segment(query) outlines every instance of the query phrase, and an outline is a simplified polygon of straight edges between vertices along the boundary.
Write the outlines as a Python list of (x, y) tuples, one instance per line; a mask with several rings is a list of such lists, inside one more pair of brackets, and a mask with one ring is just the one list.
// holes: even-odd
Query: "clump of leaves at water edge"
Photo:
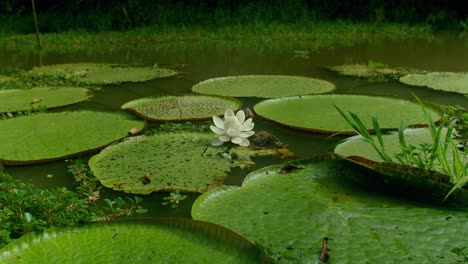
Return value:
[(144, 213), (147, 211), (137, 204), (143, 200), (136, 196), (133, 198), (125, 198), (118, 197), (112, 200), (106, 199), (106, 205), (102, 206), (97, 202), (100, 198), (99, 191), (101, 186), (96, 179), (91, 175), (87, 166), (78, 161), (69, 166), (69, 172), (73, 174), (78, 184), (75, 192), (64, 187), (59, 187), (47, 189), (40, 188), (30, 183), (25, 183), (5, 173), (0, 174), (0, 247), (4, 246), (13, 240), (33, 231), (43, 230), (48, 228), (72, 225), (87, 222), (103, 221), (117, 218), (123, 216), (127, 216), (136, 213)]
[[(400, 163), (415, 166), (421, 169), (429, 170), (433, 170), (437, 167), (441, 171), (450, 177), (450, 181), (454, 186), (448, 193), (445, 198), (457, 189), (461, 188), (468, 183), (468, 161), (466, 160), (468, 155), (467, 150), (462, 153), (459, 152), (452, 139), (452, 137), (457, 120), (445, 117), (437, 127), (434, 121), (427, 111), (423, 104), (417, 96), (413, 94), (420, 106), (426, 118), (432, 142), (415, 146), (406, 143), (403, 124), (401, 124), (398, 133), (401, 152), (392, 157), (386, 152), (381, 130), (377, 118), (373, 116), (372, 119), (373, 127), (376, 137), (373, 137), (358, 116), (352, 112), (348, 112), (349, 116), (335, 105), (336, 108), (349, 125), (375, 150), (383, 161), (390, 163)], [(449, 159), (445, 153), (450, 150), (453, 158)], [(374, 141), (377, 137), (377, 142)]]
[(468, 140), (468, 110), (460, 106), (447, 106), (445, 110), (445, 113), (451, 121), (455, 119), (455, 127), (456, 131), (454, 131), (455, 138), (459, 138), (466, 141)]
[(167, 196), (162, 198), (164, 202), (160, 203), (163, 205), (171, 205), (171, 208), (177, 208), (181, 201), (185, 200), (188, 196), (186, 195), (181, 194), (179, 190), (172, 192)]
[(20, 89), (36, 87), (43, 86), (75, 86), (80, 85), (78, 78), (73, 76), (69, 74), (60, 74), (58, 73), (46, 75), (34, 75), (23, 72), (20, 71), (11, 75), (8, 79), (0, 80), (0, 89)]

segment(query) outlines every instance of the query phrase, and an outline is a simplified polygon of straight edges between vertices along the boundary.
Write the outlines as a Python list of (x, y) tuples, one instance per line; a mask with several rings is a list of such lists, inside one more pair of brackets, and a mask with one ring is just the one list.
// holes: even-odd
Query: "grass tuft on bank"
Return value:
[[(341, 21), (333, 22), (316, 22), (284, 24), (256, 22), (248, 24), (238, 24), (215, 27), (216, 26), (154, 26), (134, 29), (126, 31), (116, 31), (95, 33), (84, 31), (69, 31), (61, 33), (47, 33), (41, 34), (41, 38), (44, 52), (57, 52), (61, 53), (79, 51), (98, 51), (104, 49), (108, 51), (123, 49), (136, 49), (140, 50), (153, 49), (176, 43), (185, 43), (189, 44), (206, 41), (222, 41), (248, 43), (257, 42), (274, 45), (273, 41), (277, 44), (286, 41), (306, 42), (317, 49), (333, 47), (339, 45), (349, 46), (369, 41), (378, 40), (429, 38), (432, 34), (430, 27), (426, 25), (411, 26), (404, 24), (396, 24), (356, 23)], [(18, 51), (33, 51), (38, 48), (35, 34), (15, 34), (0, 37), (0, 48), (4, 50)]]

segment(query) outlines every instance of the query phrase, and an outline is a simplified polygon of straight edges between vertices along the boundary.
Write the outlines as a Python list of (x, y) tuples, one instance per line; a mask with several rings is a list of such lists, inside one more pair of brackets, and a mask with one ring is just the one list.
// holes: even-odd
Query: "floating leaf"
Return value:
[(192, 87), (193, 91), (198, 93), (216, 95), (239, 97), (256, 97), (269, 98), (299, 95), (324, 93), (333, 91), (335, 89), (335, 85), (327, 81), (318, 79), (304, 77), (294, 76), (266, 75), (247, 75), (245, 76), (236, 76), (215, 78), (203, 81)]
[[(406, 189), (413, 189), (413, 191), (426, 189), (426, 193), (430, 188), (432, 193), (438, 193), (442, 197), (448, 193), (453, 186), (450, 182), (450, 176), (446, 175), (441, 167), (436, 163), (432, 170), (427, 170), (416, 167), (416, 165), (408, 166), (410, 165), (382, 163), (383, 161), (376, 151), (360, 136), (355, 136), (349, 138), (336, 146), (334, 152), (357, 164), (381, 173), (384, 177), (386, 182), (394, 181), (410, 186)], [(432, 144), (432, 138), (428, 129), (404, 129), (404, 137), (406, 144), (420, 148), (422, 146)], [(382, 136), (386, 154), (392, 158), (395, 162), (398, 162), (396, 155), (402, 152), (399, 141), (399, 136), (398, 132), (394, 132)], [(413, 155), (430, 158), (428, 154), (419, 149), (415, 149)], [(453, 160), (451, 151), (447, 151), (446, 155), (449, 160)], [(442, 130), (441, 138), (445, 138), (446, 130)]]
[[(349, 138), (336, 146), (334, 152), (344, 157), (351, 156), (359, 156), (369, 160), (380, 162), (383, 161), (374, 149), (358, 135)], [(432, 138), (428, 129), (422, 128), (416, 129), (404, 129), (404, 137), (407, 145), (419, 146), (422, 144), (432, 144)], [(392, 158), (395, 158), (395, 154), (401, 153), (401, 148), (399, 142), (399, 136), (398, 132), (392, 132), (382, 136), (385, 148), (385, 152)], [(445, 134), (443, 134), (441, 138), (445, 138)]]
[[(293, 128), (321, 133), (331, 133), (354, 134), (349, 125), (344, 121), (342, 117), (334, 106), (334, 104), (345, 111), (350, 111), (357, 114), (369, 129), (373, 129), (371, 118), (372, 115), (376, 116), (380, 124), (382, 129), (395, 129), (399, 127), (402, 120), (404, 124), (413, 125), (423, 124), (427, 122), (424, 115), (420, 110), (420, 106), (416, 103), (400, 99), (382, 97), (358, 95), (337, 95), (326, 95), (304, 96), (271, 99), (265, 100), (255, 105), (254, 109), (257, 114), (263, 117)], [(426, 106), (428, 111), (435, 121), (442, 117), (440, 112)]]
[(51, 161), (89, 152), (102, 148), (115, 141), (125, 137), (132, 128), (137, 128), (139, 132), (145, 127), (145, 123), (141, 120), (137, 120), (129, 114), (123, 113), (111, 113), (87, 111), (81, 111), (78, 112), (44, 113), (2, 120), (0, 120), (0, 159), (4, 164), (27, 164)]
[(71, 87), (39, 87), (41, 88), (23, 89), (13, 89), (0, 91), (0, 113), (23, 111), (38, 107), (53, 108), (73, 104), (86, 100), (90, 97), (88, 89)]
[[(104, 186), (114, 189), (132, 193), (145, 194), (157, 191), (165, 190), (169, 191), (176, 190), (195, 192), (203, 192), (214, 186), (219, 185), (230, 169), (230, 162), (218, 153), (226, 149), (212, 147), (211, 142), (215, 136), (211, 133), (183, 133), (164, 134), (149, 136), (142, 136), (130, 139), (115, 145), (110, 146), (91, 158), (89, 165), (94, 174)], [(149, 172), (150, 183), (143, 184), (140, 179)]]
[(390, 76), (399, 74), (399, 70), (393, 68), (383, 67), (372, 67), (366, 64), (346, 64), (342, 65), (327, 67), (325, 68), (332, 71), (337, 72), (341, 75), (350, 76), (369, 78), (370, 77), (379, 77)]
[(468, 94), (468, 73), (444, 72), (432, 72), (424, 74), (411, 74), (404, 76), (400, 78), (400, 82), (410, 85), (419, 86), (425, 86), (432, 89), (445, 91), (450, 92), (455, 92), (464, 94)]
[(104, 186), (117, 190), (138, 194), (146, 194), (158, 191), (171, 191), (178, 190), (188, 192), (203, 192), (214, 187), (221, 185), (231, 167), (238, 166), (242, 168), (254, 165), (251, 157), (260, 157), (281, 155), (278, 149), (259, 149), (255, 150), (243, 147), (235, 147), (228, 151), (228, 147), (214, 147), (210, 144), (216, 136), (212, 133), (182, 132), (158, 134), (131, 138), (118, 144), (111, 145), (89, 160), (89, 166), (94, 174)]
[(243, 238), (224, 228), (211, 224), (185, 219), (169, 219), (150, 222), (123, 222), (94, 224), (46, 230), (42, 233), (32, 233), (22, 237), (0, 250), (0, 263), (35, 263), (39, 264), (60, 263), (211, 263), (269, 263), (268, 259), (259, 249)]
[(416, 73), (423, 73), (423, 71), (407, 68), (397, 67), (393, 68), (388, 66), (388, 65), (370, 60), (367, 64), (349, 64), (326, 67), (324, 68), (336, 72), (341, 75), (368, 78), (374, 80), (379, 80), (379, 78), (384, 78), (381, 80), (392, 79), (397, 79), (401, 76), (407, 75), (409, 72)]
[[(319, 263), (320, 254), (323, 238), (327, 236), (331, 263), (455, 263), (461, 257), (450, 250), (468, 245), (468, 213), (462, 210), (435, 208), (395, 200), (377, 192), (367, 192), (360, 186), (353, 185), (347, 178), (351, 174), (360, 177), (355, 169), (351, 169), (349, 162), (337, 160), (321, 161), (306, 160), (267, 167), (249, 174), (244, 181), (241, 187), (220, 187), (202, 194), (195, 202), (192, 208), (193, 219), (220, 224), (242, 235), (263, 247), (269, 256), (281, 263)], [(288, 164), (299, 168), (282, 175), (281, 170)]]
[(128, 109), (144, 119), (151, 120), (181, 120), (204, 119), (210, 118), (215, 115), (222, 115), (226, 109), (231, 109), (234, 111), (240, 108), (241, 102), (238, 100), (233, 98), (209, 96), (197, 95), (188, 95), (184, 96), (174, 96), (152, 97), (137, 99), (126, 103), (121, 107), (124, 109)]
[(132, 67), (125, 65), (98, 63), (78, 63), (74, 64), (59, 64), (36, 67), (31, 70), (29, 74), (37, 76), (60, 76), (69, 79), (76, 79), (79, 83), (94, 84), (112, 84), (126, 82), (139, 82), (153, 79), (173, 76), (177, 74), (177, 72), (173, 70), (156, 66), (146, 67)]

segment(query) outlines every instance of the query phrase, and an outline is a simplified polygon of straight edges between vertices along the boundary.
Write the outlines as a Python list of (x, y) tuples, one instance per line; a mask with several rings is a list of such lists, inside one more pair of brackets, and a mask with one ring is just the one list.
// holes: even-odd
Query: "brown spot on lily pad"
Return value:
[(283, 174), (287, 174), (293, 171), (303, 169), (292, 165), (288, 165), (286, 166), (282, 168), (281, 167), (280, 173)]

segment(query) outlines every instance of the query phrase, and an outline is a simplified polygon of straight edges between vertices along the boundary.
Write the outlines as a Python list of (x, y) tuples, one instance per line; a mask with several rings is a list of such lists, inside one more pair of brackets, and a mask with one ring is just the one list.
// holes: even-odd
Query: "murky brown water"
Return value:
[[(100, 90), (91, 101), (69, 107), (64, 109), (80, 109), (119, 110), (123, 103), (136, 98), (159, 95), (176, 95), (188, 93), (195, 83), (212, 77), (248, 74), (280, 74), (306, 76), (324, 79), (335, 83), (337, 87), (336, 93), (346, 93), (376, 95), (410, 98), (409, 87), (397, 82), (377, 83), (358, 78), (339, 76), (321, 67), (349, 63), (365, 63), (369, 60), (379, 61), (393, 66), (400, 66), (435, 71), (468, 71), (468, 37), (460, 38), (454, 34), (440, 34), (431, 39), (425, 40), (397, 41), (373, 41), (349, 47), (338, 47), (314, 51), (311, 44), (300, 42), (264, 42), (240, 43), (236, 42), (182, 43), (157, 47), (150, 51), (124, 50), (107, 52), (103, 49), (97, 54), (82, 52), (61, 54), (57, 53), (50, 53), (42, 55), (42, 64), (49, 64), (83, 62), (97, 62), (150, 65), (155, 64), (175, 66), (181, 69), (182, 73), (179, 77), (156, 80), (134, 84), (124, 84), (107, 86)], [(256, 130), (267, 130), (284, 142), (301, 158), (323, 153), (331, 149), (338, 139), (325, 140), (326, 136), (297, 131), (279, 126), (268, 121), (256, 118)], [(66, 174), (66, 162), (61, 161), (46, 164), (30, 166), (8, 167), (8, 172), (26, 181), (30, 181), (42, 187), (61, 186), (72, 187), (72, 177)], [(17, 69), (28, 69), (38, 65), (39, 60), (37, 54), (26, 54), (0, 50), (0, 74), (6, 74)], [(468, 108), (468, 99), (459, 94), (433, 91), (429, 89), (410, 87), (419, 97), (435, 103), (457, 105)], [(189, 216), (190, 200), (176, 210), (165, 208), (159, 205), (164, 194), (154, 194), (146, 197), (145, 205), (153, 210), (153, 214), (169, 216)], [(240, 184), (243, 178), (249, 171), (235, 168), (225, 183), (229, 184)], [(279, 159), (258, 159), (256, 168), (270, 164), (283, 162)], [(253, 99), (243, 99), (244, 107), (251, 107), (259, 100)], [(51, 179), (47, 178), (48, 173), (55, 176)], [(106, 192), (110, 195), (116, 194), (110, 190)]]

